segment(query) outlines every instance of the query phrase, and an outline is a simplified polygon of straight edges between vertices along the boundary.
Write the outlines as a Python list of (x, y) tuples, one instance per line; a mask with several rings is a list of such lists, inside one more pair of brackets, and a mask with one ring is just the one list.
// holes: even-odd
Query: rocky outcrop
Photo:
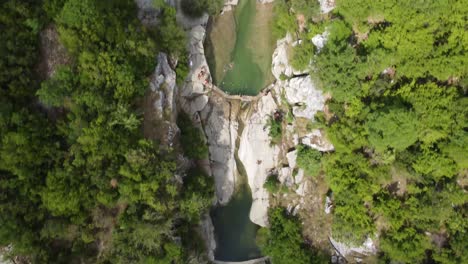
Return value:
[(315, 129), (301, 138), (301, 142), (302, 144), (310, 147), (320, 151), (325, 152), (333, 151), (334, 147), (330, 141), (326, 138), (322, 131), (318, 129)]
[(279, 147), (270, 145), (269, 129), (267, 125), (267, 121), (277, 108), (276, 103), (271, 93), (269, 93), (260, 98), (256, 105), (252, 107), (252, 112), (245, 120), (244, 128), (241, 136), (238, 154), (240, 160), (244, 166), (248, 179), (248, 181), (252, 194), (253, 201), (249, 216), (252, 222), (265, 227), (268, 223), (267, 211), (269, 206), (269, 193), (263, 186), (271, 170), (277, 167), (278, 163), (278, 156), (280, 151)]
[(144, 98), (144, 134), (146, 138), (158, 140), (160, 141), (162, 146), (171, 147), (173, 146), (175, 138), (179, 132), (179, 129), (176, 124), (177, 115), (176, 98), (177, 91), (176, 78), (176, 74), (169, 64), (167, 55), (161, 52), (158, 56), (158, 63), (152, 76), (151, 76), (149, 89)]
[(317, 52), (321, 52), (320, 51), (325, 45), (328, 39), (329, 35), (329, 31), (327, 30), (325, 30), (322, 34), (318, 34), (314, 36), (311, 40), (313, 44), (317, 47)]
[(56, 26), (53, 24), (49, 24), (45, 29), (41, 31), (40, 36), (40, 58), (39, 62), (37, 66), (39, 74), (41, 78), (46, 79), (52, 77), (60, 66), (68, 65), (72, 62), (72, 58), (69, 55), (65, 47), (59, 40), (59, 35)]
[(188, 113), (192, 115), (204, 109), (209, 100), (205, 90), (205, 82), (208, 78), (210, 82), (210, 75), (204, 52), (203, 43), (205, 35), (205, 27), (199, 25), (189, 30), (189, 60), (190, 72), (188, 77), (185, 81), (181, 94), (182, 98), (181, 97), (182, 108)]
[(336, 3), (335, 0), (318, 0), (320, 5), (320, 9), (323, 14), (329, 13), (331, 11), (336, 7)]
[(351, 257), (350, 258), (355, 261), (356, 261), (354, 256), (356, 255), (361, 256), (373, 255), (377, 253), (377, 249), (375, 244), (373, 240), (369, 237), (366, 239), (362, 245), (357, 247), (355, 246), (351, 246), (347, 244), (339, 242), (330, 237), (329, 239), (331, 243), (335, 249), (339, 254), (345, 258)]
[(153, 0), (135, 0), (136, 5), (137, 3), (138, 11), (137, 16), (144, 26), (153, 26), (157, 25), (158, 21), (158, 16), (160, 12), (160, 10), (156, 9), (154, 5)]
[(314, 83), (309, 75), (305, 77), (299, 77), (293, 78), (285, 82), (283, 87), (285, 92), (286, 98), (289, 104), (292, 105), (294, 117), (301, 117), (313, 120), (315, 114), (319, 111), (323, 110), (325, 103), (325, 98), (322, 91), (318, 89)]
[(207, 105), (201, 113), (201, 118), (206, 136), (208, 141), (210, 157), (211, 170), (215, 180), (215, 187), (216, 194), (219, 204), (223, 205), (227, 204), (233, 195), (237, 174), (237, 165), (235, 159), (236, 140), (238, 128), (237, 116), (237, 112), (233, 104), (225, 102), (221, 96), (211, 96)]
[(277, 80), (281, 80), (285, 77), (291, 77), (294, 71), (292, 67), (289, 63), (288, 55), (288, 51), (290, 44), (292, 41), (292, 36), (288, 33), (286, 37), (277, 41), (277, 46), (272, 56), (272, 73)]
[(309, 69), (299, 70), (294, 69), (290, 63), (289, 58), (290, 49), (300, 43), (300, 41), (293, 41), (292, 35), (288, 32), (285, 38), (277, 40), (277, 45), (275, 50), (272, 56), (272, 72), (274, 76), (277, 80), (283, 80), (295, 76), (307, 74), (309, 71)]
[(212, 261), (214, 260), (214, 254), (216, 247), (216, 241), (214, 235), (214, 227), (210, 216), (207, 212), (202, 218), (200, 225), (202, 237), (203, 237), (207, 251), (207, 255), (209, 260)]

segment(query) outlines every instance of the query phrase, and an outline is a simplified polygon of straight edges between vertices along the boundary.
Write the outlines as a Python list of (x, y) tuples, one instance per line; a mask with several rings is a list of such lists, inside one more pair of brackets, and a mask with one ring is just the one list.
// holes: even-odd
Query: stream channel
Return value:
[(238, 4), (233, 11), (228, 11), (221, 15), (212, 18), (208, 31), (208, 36), (205, 46), (206, 55), (215, 84), (229, 94), (252, 95), (256, 95), (261, 90), (274, 81), (274, 77), (271, 73), (272, 56), (276, 42), (272, 36), (273, 4), (261, 4), (254, 0), (239, 0)]
[[(273, 17), (273, 4), (261, 4), (254, 0), (240, 0), (236, 8), (232, 11), (228, 11), (221, 15), (212, 18), (208, 30), (208, 37), (205, 44), (206, 55), (215, 84), (229, 94), (256, 95), (262, 89), (273, 81), (273, 77), (271, 73), (271, 59), (275, 44), (271, 32), (271, 24)], [(261, 253), (256, 243), (256, 234), (259, 227), (250, 221), (249, 214), (252, 203), (251, 193), (245, 172), (241, 162), (237, 160), (239, 174), (237, 180), (234, 194), (230, 202), (225, 206), (218, 206), (212, 210), (211, 215), (215, 230), (217, 246), (215, 253), (215, 260), (233, 262), (249, 260), (261, 257)]]

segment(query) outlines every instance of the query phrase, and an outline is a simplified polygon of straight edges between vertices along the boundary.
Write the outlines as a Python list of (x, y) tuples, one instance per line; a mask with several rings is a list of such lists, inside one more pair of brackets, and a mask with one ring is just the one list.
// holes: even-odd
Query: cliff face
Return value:
[(240, 160), (244, 166), (248, 178), (248, 182), (252, 193), (253, 202), (249, 216), (252, 222), (263, 227), (267, 226), (268, 222), (269, 193), (263, 186), (268, 176), (278, 165), (280, 150), (278, 146), (270, 144), (269, 128), (267, 126), (267, 122), (277, 109), (277, 105), (271, 92), (259, 98), (258, 102), (253, 102), (249, 112), (245, 116), (243, 121), (244, 127), (241, 137), (238, 154)]

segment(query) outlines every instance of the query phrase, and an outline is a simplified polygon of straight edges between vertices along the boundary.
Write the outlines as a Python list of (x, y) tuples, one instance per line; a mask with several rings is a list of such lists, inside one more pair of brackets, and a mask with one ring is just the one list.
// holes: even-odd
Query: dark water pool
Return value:
[(223, 261), (243, 261), (260, 257), (261, 255), (255, 240), (257, 231), (259, 227), (251, 222), (249, 218), (249, 213), (252, 202), (250, 190), (246, 182), (239, 185), (239, 186), (231, 200), (226, 206), (218, 207), (212, 210), (211, 216), (214, 224), (217, 243), (217, 248), (215, 254), (215, 259)]

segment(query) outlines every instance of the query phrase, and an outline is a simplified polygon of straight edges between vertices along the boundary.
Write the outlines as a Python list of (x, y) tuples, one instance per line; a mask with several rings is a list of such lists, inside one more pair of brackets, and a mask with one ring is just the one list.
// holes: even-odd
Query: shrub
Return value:
[(317, 176), (320, 170), (321, 166), (321, 159), (322, 155), (320, 151), (304, 146), (300, 145), (298, 149), (297, 163), (299, 167), (305, 170), (306, 174), (310, 175), (311, 176)]
[(189, 117), (184, 113), (180, 113), (178, 118), (177, 123), (181, 131), (181, 139), (180, 139), (184, 153), (190, 158), (197, 159), (202, 159), (207, 157), (208, 153), (208, 147), (205, 142), (204, 138), (200, 129), (194, 126), (191, 121)]
[(271, 144), (274, 145), (276, 145), (280, 143), (282, 139), (282, 124), (281, 119), (275, 119), (273, 116), (268, 120), (267, 125), (270, 129), (269, 134), (269, 136), (271, 140)]
[(269, 193), (275, 193), (279, 191), (280, 187), (280, 181), (278, 180), (278, 176), (275, 174), (271, 174), (273, 175), (269, 175), (263, 186)]
[(298, 218), (286, 214), (286, 211), (282, 208), (275, 208), (270, 210), (269, 215), (270, 229), (264, 228), (260, 229), (257, 236), (257, 242), (263, 254), (270, 256), (271, 260), (273, 264), (302, 264), (327, 263), (327, 257), (324, 253), (315, 252), (305, 244), (302, 235), (301, 225)]

